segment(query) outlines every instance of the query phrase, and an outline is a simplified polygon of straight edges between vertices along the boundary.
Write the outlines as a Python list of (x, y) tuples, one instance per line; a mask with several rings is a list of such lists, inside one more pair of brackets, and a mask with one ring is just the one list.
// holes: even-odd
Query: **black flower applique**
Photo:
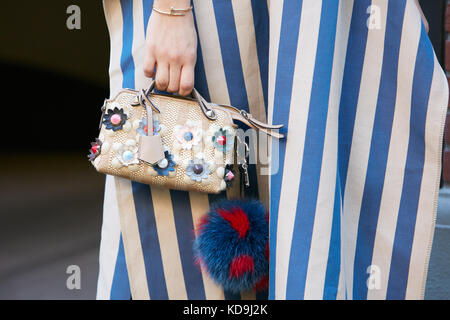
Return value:
[(225, 166), (224, 175), (224, 180), (226, 184), (227, 187), (229, 187), (232, 183), (234, 180), (235, 176), (235, 172), (232, 170), (233, 166), (234, 165), (228, 164)]
[(88, 157), (89, 161), (91, 161), (95, 160), (96, 157), (100, 155), (102, 143), (97, 137), (95, 140), (95, 142), (91, 142), (91, 147), (89, 151)]
[(109, 109), (105, 114), (103, 118), (103, 124), (107, 125), (106, 126), (106, 129), (116, 131), (121, 130), (127, 119), (127, 115), (125, 114), (123, 109), (115, 107), (114, 109)]

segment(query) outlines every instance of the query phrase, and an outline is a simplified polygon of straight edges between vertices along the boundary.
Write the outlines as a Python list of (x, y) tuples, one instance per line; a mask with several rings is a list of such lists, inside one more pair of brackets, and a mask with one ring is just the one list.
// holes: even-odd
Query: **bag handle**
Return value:
[[(227, 110), (230, 113), (233, 120), (237, 120), (244, 123), (254, 129), (260, 130), (273, 137), (280, 139), (284, 138), (284, 134), (272, 130), (282, 129), (283, 125), (270, 125), (257, 120), (249, 113), (244, 110), (231, 106), (222, 104), (208, 103), (195, 88), (190, 93), (189, 97), (197, 101), (204, 114), (209, 120), (214, 120), (218, 119), (216, 113), (210, 106)], [(155, 112), (160, 112), (158, 108), (152, 103), (148, 96), (148, 95), (154, 91), (155, 87), (155, 80), (152, 80), (149, 86), (146, 90), (142, 90), (140, 95), (138, 96), (139, 102), (137, 103), (146, 107), (151, 106)], [(176, 97), (181, 95), (175, 94)]]
[[(188, 96), (189, 97), (197, 101), (198, 102), (201, 109), (205, 116), (210, 120), (216, 120), (217, 116), (213, 109), (211, 109), (208, 105), (208, 103), (195, 88), (194, 88)], [(152, 80), (149, 86), (145, 92), (143, 89), (144, 95), (146, 97), (142, 97), (147, 101), (145, 102), (150, 102), (153, 108), (157, 110), (158, 113), (160, 111), (149, 101), (148, 96), (151, 92), (152, 93), (155, 88), (155, 80)], [(178, 94), (174, 95), (177, 96), (185, 97)]]
[(244, 123), (253, 129), (260, 130), (269, 135), (275, 138), (282, 139), (285, 135), (274, 130), (282, 129), (283, 125), (272, 125), (264, 123), (256, 119), (249, 113), (242, 109), (237, 108), (229, 105), (217, 104), (210, 104), (219, 108), (226, 109), (230, 113), (233, 120), (236, 120)]

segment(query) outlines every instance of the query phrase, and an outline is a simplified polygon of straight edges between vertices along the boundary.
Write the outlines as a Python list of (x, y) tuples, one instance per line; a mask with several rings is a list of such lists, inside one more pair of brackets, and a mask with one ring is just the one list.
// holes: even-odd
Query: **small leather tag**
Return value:
[(162, 144), (161, 135), (153, 135), (149, 136), (140, 136), (139, 151), (138, 158), (141, 160), (151, 164), (154, 164), (161, 160), (165, 158), (164, 151)]

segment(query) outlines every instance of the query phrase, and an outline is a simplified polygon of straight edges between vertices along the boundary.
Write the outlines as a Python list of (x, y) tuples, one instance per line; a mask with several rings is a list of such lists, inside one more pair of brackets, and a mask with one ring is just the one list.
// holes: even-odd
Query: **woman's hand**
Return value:
[[(169, 16), (152, 11), (148, 24), (144, 65), (144, 74), (148, 77), (155, 78), (155, 82), (157, 90), (172, 92), (177, 92), (181, 95), (188, 95), (192, 90), (194, 86), (194, 71), (197, 55), (197, 36), (193, 19), (192, 11), (186, 12), (185, 16)], [(155, 0), (154, 3), (155, 8), (168, 12), (171, 6), (177, 9), (186, 8), (190, 6), (190, 0), (171, 0), (167, 1)], [(156, 66), (156, 77), (154, 70)]]

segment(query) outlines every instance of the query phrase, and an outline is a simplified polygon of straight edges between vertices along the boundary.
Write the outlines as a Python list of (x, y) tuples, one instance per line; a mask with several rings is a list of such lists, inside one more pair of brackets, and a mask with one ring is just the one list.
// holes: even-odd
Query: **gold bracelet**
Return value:
[(192, 10), (192, 6), (188, 7), (190, 8), (182, 9), (176, 9), (172, 7), (170, 7), (170, 12), (163, 11), (152, 6), (152, 10), (153, 10), (161, 14), (175, 16), (184, 16), (188, 11)]

